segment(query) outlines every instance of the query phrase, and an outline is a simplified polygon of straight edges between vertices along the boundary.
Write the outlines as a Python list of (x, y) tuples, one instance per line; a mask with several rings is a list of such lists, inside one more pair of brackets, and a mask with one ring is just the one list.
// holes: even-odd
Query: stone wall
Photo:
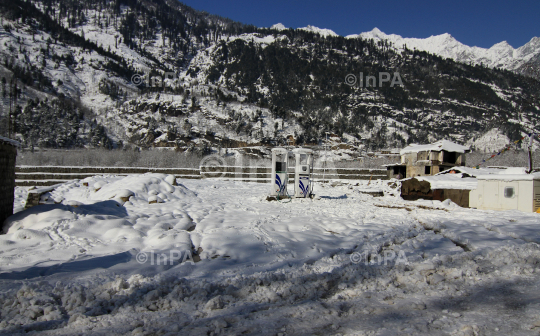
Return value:
[(419, 199), (444, 201), (444, 200), (448, 199), (462, 207), (469, 207), (469, 198), (470, 190), (452, 189), (431, 189), (431, 184), (426, 181), (420, 181), (414, 178), (410, 178), (402, 181), (401, 190), (401, 197), (406, 200), (414, 201)]
[(31, 207), (39, 205), (41, 200), (41, 196), (44, 194), (54, 190), (57, 187), (61, 185), (62, 184), (58, 184), (56, 185), (50, 186), (33, 189), (28, 192), (26, 204), (25, 205), (25, 209), (31, 208)]

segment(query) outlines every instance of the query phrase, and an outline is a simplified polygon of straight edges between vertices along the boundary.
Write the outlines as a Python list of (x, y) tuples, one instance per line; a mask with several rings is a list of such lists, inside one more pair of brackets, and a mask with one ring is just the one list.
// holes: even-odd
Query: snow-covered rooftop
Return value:
[[(430, 182), (431, 186), (431, 189), (456, 189), (471, 190), (476, 189), (478, 180), (501, 180), (508, 181), (531, 180), (540, 180), (540, 173), (527, 174), (525, 167), (491, 168), (485, 168), (477, 169), (469, 167), (454, 167), (433, 176), (421, 176), (415, 177), (417, 180)], [(451, 173), (453, 171), (456, 173)]]
[(408, 153), (420, 152), (425, 151), (442, 151), (442, 150), (450, 152), (464, 153), (470, 151), (470, 147), (460, 145), (448, 140), (441, 140), (431, 144), (422, 145), (416, 144), (412, 144), (406, 147), (400, 151), (401, 155)]
[(540, 173), (535, 173), (529, 174), (525, 173), (525, 168), (509, 169), (507, 170), (502, 170), (501, 173), (497, 174), (485, 175), (481, 175), (476, 178), (479, 180), (492, 180), (513, 181), (521, 181), (536, 180), (540, 180)]
[(473, 190), (477, 188), (477, 179), (473, 177), (463, 177), (463, 174), (459, 173), (449, 174), (430, 176), (420, 176), (414, 177), (420, 181), (426, 181), (430, 183), (432, 189), (452, 189), (469, 190)]
[(499, 179), (508, 179), (508, 176), (513, 176), (517, 178), (520, 176), (525, 176), (521, 179), (529, 180), (532, 179), (531, 176), (539, 176), (536, 174), (527, 174), (527, 169), (524, 167), (518, 167), (480, 168), (478, 169), (470, 167), (458, 166), (460, 167), (454, 167), (439, 173), (438, 175), (449, 175), (450, 171), (454, 171), (457, 173), (464, 173), (469, 175), (473, 177), (484, 179), (495, 179), (500, 178), (496, 176), (503, 176)]
[(506, 170), (506, 168), (478, 168), (478, 169), (471, 167), (460, 166), (456, 166), (441, 172), (436, 175), (439, 175), (448, 174), (452, 171), (454, 171), (460, 173), (464, 173), (470, 175), (470, 176), (475, 177), (482, 175), (486, 175), (499, 174), (504, 170)]

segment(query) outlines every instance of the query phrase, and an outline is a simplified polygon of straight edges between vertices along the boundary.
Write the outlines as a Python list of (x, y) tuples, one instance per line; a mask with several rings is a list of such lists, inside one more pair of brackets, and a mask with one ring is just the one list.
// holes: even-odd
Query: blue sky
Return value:
[(286, 26), (294, 28), (303, 27), (309, 24), (322, 28), (328, 28), (343, 36), (371, 30), (375, 27), (388, 34), (394, 33), (406, 37), (416, 37), (423, 38), (448, 32), (459, 41), (468, 45), (488, 48), (494, 44), (505, 40), (516, 48), (526, 43), (534, 36), (540, 36), (540, 0), (518, 0), (514, 1), (488, 0), (469, 1), (457, 0), (444, 1), (408, 0), (397, 1), (393, 0), (336, 0), (332, 1), (324, 0), (276, 0), (270, 1), (248, 0), (184, 0), (182, 2), (198, 10), (202, 10), (248, 24), (264, 27), (280, 22)]

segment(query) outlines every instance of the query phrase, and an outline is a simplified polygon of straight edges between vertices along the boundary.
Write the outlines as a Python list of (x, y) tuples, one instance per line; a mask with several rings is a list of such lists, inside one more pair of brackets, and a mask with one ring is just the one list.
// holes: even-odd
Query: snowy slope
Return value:
[(485, 152), (496, 152), (502, 149), (511, 142), (509, 138), (505, 135), (497, 128), (494, 128), (489, 131), (477, 139), (471, 138), (467, 144), (475, 148), (474, 149)]
[(464, 45), (447, 33), (426, 38), (403, 38), (402, 36), (394, 34), (386, 34), (375, 27), (372, 31), (354, 35), (348, 35), (347, 38), (357, 38), (372, 39), (376, 41), (387, 41), (392, 43), (395, 48), (401, 49), (406, 46), (409, 49), (416, 49), (426, 51), (444, 57), (453, 59), (458, 62), (477, 64), (482, 64), (489, 67), (496, 67), (511, 70), (515, 70), (532, 59), (540, 54), (540, 37), (534, 37), (526, 44), (516, 49), (511, 46), (505, 41), (495, 44), (490, 49)]

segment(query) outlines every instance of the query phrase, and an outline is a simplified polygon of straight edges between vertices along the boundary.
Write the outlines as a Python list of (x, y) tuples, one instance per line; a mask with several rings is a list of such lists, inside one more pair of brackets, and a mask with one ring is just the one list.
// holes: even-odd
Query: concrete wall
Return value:
[[(406, 177), (427, 176), (431, 176), (436, 174), (440, 172), (439, 166), (432, 166), (428, 164), (418, 164), (414, 165), (408, 165), (407, 168), (407, 173)], [(426, 174), (425, 171), (426, 166), (428, 166), (430, 170), (430, 174)]]
[(17, 151), (15, 146), (1, 142), (0, 143), (0, 227), (3, 226), (4, 220), (13, 214), (14, 193), (15, 181), (15, 166)]
[[(83, 179), (94, 175), (107, 174), (125, 175), (132, 174), (141, 174), (149, 172), (175, 175), (178, 178), (196, 179), (207, 178), (222, 178), (254, 182), (266, 183), (270, 181), (271, 170), (270, 167), (246, 167), (234, 166), (218, 167), (211, 169), (205, 167), (197, 168), (155, 168), (89, 167), (63, 167), (45, 166), (41, 167), (31, 166), (22, 166), (16, 168), (16, 185), (21, 186), (47, 186), (65, 182), (76, 179)], [(312, 177), (315, 181), (326, 180), (365, 180), (388, 179), (387, 171), (384, 169), (355, 169), (333, 168), (324, 170), (319, 168), (314, 168)], [(288, 171), (289, 175), (289, 179), (294, 179), (294, 167), (289, 167)]]
[(534, 194), (533, 207), (533, 211), (536, 212), (540, 209), (540, 182), (536, 181), (535, 180), (534, 187), (534, 191), (533, 189)]
[(470, 190), (452, 189), (434, 189), (433, 192), (433, 200), (437, 200), (442, 201), (449, 199), (453, 202), (462, 207), (467, 208), (470, 206)]

